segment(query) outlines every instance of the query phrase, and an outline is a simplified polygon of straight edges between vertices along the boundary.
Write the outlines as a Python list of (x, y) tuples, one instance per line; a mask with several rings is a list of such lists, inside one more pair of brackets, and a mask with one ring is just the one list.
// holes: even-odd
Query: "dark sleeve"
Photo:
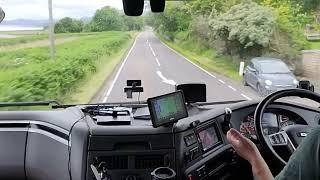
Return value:
[(320, 160), (320, 128), (318, 127), (309, 133), (307, 137), (303, 140), (296, 150), (292, 155), (289, 160), (287, 164), (284, 168), (275, 178), (277, 180), (313, 180), (320, 180), (320, 172), (319, 174), (320, 168), (319, 162)]

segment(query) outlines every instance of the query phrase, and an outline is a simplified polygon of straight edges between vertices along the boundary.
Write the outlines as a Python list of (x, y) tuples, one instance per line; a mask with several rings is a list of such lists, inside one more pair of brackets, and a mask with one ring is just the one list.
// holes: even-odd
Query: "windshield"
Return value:
[[(124, 14), (122, 0), (50, 0), (46, 1), (40, 0), (1, 0), (0, 5), (6, 15), (0, 26), (0, 102), (27, 102), (55, 100), (65, 104), (112, 102), (142, 102), (152, 97), (175, 91), (177, 85), (192, 83), (206, 84), (206, 91), (194, 90), (199, 93), (205, 92), (206, 102), (213, 102), (257, 99), (278, 90), (297, 87), (299, 79), (310, 80), (318, 92), (320, 79), (320, 14), (317, 1), (303, 1), (287, 0), (283, 1), (269, 0), (243, 0), (223, 1), (219, 0), (167, 1), (164, 13), (152, 13), (150, 1), (145, 1), (142, 17), (129, 17)], [(261, 68), (263, 73), (282, 73), (293, 72), (292, 78), (280, 80), (265, 79), (258, 81), (257, 73), (250, 72), (251, 60), (260, 57), (280, 58), (282, 62), (262, 63)], [(193, 98), (195, 102), (199, 97), (203, 102), (203, 96), (198, 94)]]
[(281, 62), (261, 62), (260, 65), (262, 73), (270, 74), (277, 73), (290, 73), (290, 71), (287, 66), (287, 65)]

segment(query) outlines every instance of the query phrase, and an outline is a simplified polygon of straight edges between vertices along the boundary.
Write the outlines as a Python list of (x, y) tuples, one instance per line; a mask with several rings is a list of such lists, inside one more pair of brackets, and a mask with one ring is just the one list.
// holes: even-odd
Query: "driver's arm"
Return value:
[(313, 179), (320, 179), (320, 127), (317, 127), (317, 128), (310, 132), (306, 138), (301, 142), (295, 152), (296, 153), (293, 153), (284, 169), (279, 173), (275, 179), (284, 180), (290, 180)]
[[(309, 133), (307, 137), (304, 139), (295, 152), (290, 158), (287, 164), (284, 168), (275, 179), (287, 180), (304, 179), (320, 179), (320, 128), (318, 128)], [(267, 165), (254, 143), (240, 134), (239, 132), (234, 129), (230, 129), (227, 134), (227, 138), (234, 148), (239, 155), (245, 159), (248, 160), (252, 167), (252, 171), (255, 179), (262, 180), (274, 179)]]

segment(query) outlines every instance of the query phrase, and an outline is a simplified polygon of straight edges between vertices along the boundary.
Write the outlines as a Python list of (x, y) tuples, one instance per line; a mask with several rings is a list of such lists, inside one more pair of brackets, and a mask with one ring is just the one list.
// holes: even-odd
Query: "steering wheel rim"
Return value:
[[(306, 98), (317, 102), (320, 103), (320, 95), (311, 91), (306, 90), (302, 89), (286, 89), (288, 90), (283, 90), (275, 92), (269, 95), (260, 102), (256, 108), (254, 115), (254, 124), (257, 137), (262, 146), (267, 147), (270, 152), (284, 165), (288, 163), (276, 152), (271, 144), (269, 139), (267, 139), (267, 135), (264, 135), (263, 131), (262, 122), (263, 115), (268, 106), (274, 102), (276, 100), (284, 97), (295, 96), (303, 98)], [(290, 142), (290, 137), (289, 140)]]

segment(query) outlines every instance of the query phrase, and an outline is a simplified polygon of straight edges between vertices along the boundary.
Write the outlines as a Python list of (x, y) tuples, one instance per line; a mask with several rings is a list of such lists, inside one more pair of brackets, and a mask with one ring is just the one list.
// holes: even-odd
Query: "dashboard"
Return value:
[[(130, 121), (130, 124), (99, 124), (98, 121), (109, 121), (111, 117), (101, 116), (97, 114), (93, 116), (82, 111), (83, 107), (79, 106), (51, 111), (22, 111), (0, 112), (0, 144), (2, 148), (0, 152), (0, 179), (54, 180), (58, 179), (65, 180), (75, 179), (80, 180), (95, 180), (94, 169), (106, 179), (111, 180), (152, 180), (151, 173), (160, 167), (168, 167), (176, 173), (176, 179), (200, 180), (213, 179), (253, 179), (250, 166), (235, 153), (231, 145), (227, 142), (224, 124), (225, 114), (225, 108), (229, 108), (233, 111), (230, 123), (243, 134), (256, 139), (253, 124), (253, 113), (259, 101), (248, 101), (233, 104), (226, 104), (212, 107), (200, 108), (194, 107), (188, 108), (188, 117), (180, 120), (173, 126), (163, 126), (154, 128), (150, 120), (133, 118), (133, 116), (119, 116), (119, 121)], [(307, 124), (311, 126), (319, 126), (320, 114), (319, 109), (308, 108), (290, 103), (278, 103), (270, 106), (264, 117), (263, 123), (265, 133), (272, 133), (277, 131), (281, 128), (293, 124)], [(144, 107), (140, 106), (132, 108), (130, 112), (134, 113)]]
[[(293, 112), (286, 110), (269, 109), (269, 111), (265, 112), (263, 116), (262, 122), (262, 126), (264, 133), (264, 134), (269, 135), (274, 133), (279, 132), (280, 129), (290, 125), (301, 124), (307, 125), (306, 121), (304, 121), (302, 117)], [(239, 129), (241, 134), (250, 139), (257, 140), (257, 138), (254, 125), (254, 112), (251, 112), (251, 113), (245, 116), (242, 120)]]

